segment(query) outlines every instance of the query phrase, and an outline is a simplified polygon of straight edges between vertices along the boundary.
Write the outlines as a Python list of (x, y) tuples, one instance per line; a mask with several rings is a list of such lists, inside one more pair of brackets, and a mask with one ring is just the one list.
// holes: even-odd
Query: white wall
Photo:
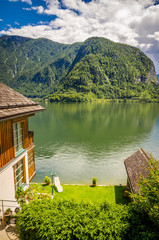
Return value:
[(2, 170), (0, 168), (0, 200), (16, 200), (15, 197), (15, 193), (14, 176), (14, 171), (13, 166), (24, 157), (25, 157), (25, 168), (27, 173), (26, 176), (26, 181), (27, 185), (29, 183), (28, 178), (28, 165), (27, 154), (27, 150), (26, 150), (17, 157), (6, 165)]

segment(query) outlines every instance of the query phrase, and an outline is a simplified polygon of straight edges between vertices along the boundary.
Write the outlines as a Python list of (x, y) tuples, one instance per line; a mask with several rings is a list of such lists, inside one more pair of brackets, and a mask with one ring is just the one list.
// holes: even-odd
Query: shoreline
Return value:
[(159, 99), (91, 99), (87, 101), (59, 101), (55, 100), (57, 101), (52, 101), (52, 99), (38, 98), (31, 98), (32, 100), (41, 102), (50, 103), (159, 103)]
[[(73, 186), (92, 186), (92, 184), (70, 184), (64, 183), (66, 184), (60, 184), (63, 185), (70, 186), (68, 185)], [(99, 186), (103, 187), (116, 186), (120, 186), (124, 187), (122, 186), (126, 187), (126, 185), (124, 184), (120, 184), (116, 185), (118, 184), (112, 185), (114, 184), (110, 185), (104, 185), (100, 184), (98, 185), (97, 183), (97, 186), (101, 187)], [(47, 185), (43, 182), (32, 182), (28, 185), (33, 184), (38, 184)], [(51, 186), (52, 184), (53, 183), (48, 184)]]

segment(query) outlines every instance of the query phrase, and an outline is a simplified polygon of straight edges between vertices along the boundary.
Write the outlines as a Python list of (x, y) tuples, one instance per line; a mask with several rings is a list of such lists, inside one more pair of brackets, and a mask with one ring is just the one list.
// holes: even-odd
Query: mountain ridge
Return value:
[[(86, 93), (91, 92), (100, 97), (104, 97), (111, 98), (112, 96), (108, 93), (117, 89), (127, 88), (130, 85), (135, 86), (138, 84), (146, 86), (151, 83), (157, 83), (157, 78), (153, 62), (142, 52), (137, 48), (124, 44), (114, 42), (108, 39), (97, 37), (90, 38), (85, 41), (72, 44), (65, 44), (54, 42), (44, 38), (34, 39), (15, 36), (2, 36), (0, 39), (0, 54), (1, 58), (0, 63), (0, 80), (16, 90), (29, 97), (41, 97), (58, 92), (72, 91)], [(112, 98), (119, 98), (121, 94), (116, 94)], [(123, 95), (122, 97), (127, 97)]]

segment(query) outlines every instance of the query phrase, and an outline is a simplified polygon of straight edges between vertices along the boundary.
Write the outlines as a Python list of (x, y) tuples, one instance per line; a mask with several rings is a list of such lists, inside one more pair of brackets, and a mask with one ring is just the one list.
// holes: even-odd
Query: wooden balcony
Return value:
[(33, 143), (34, 145), (34, 132), (32, 131), (28, 131), (28, 146), (32, 145)]

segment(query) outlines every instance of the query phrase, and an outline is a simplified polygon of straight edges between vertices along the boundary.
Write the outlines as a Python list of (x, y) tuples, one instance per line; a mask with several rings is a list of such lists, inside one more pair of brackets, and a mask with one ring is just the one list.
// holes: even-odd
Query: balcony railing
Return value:
[(16, 212), (20, 207), (20, 205), (16, 202), (18, 201), (6, 200), (0, 200), (0, 218), (1, 218), (6, 210), (6, 209), (10, 208), (12, 212), (12, 213), (16, 213)]
[(28, 131), (28, 146), (32, 145), (34, 142), (34, 132), (32, 131)]

